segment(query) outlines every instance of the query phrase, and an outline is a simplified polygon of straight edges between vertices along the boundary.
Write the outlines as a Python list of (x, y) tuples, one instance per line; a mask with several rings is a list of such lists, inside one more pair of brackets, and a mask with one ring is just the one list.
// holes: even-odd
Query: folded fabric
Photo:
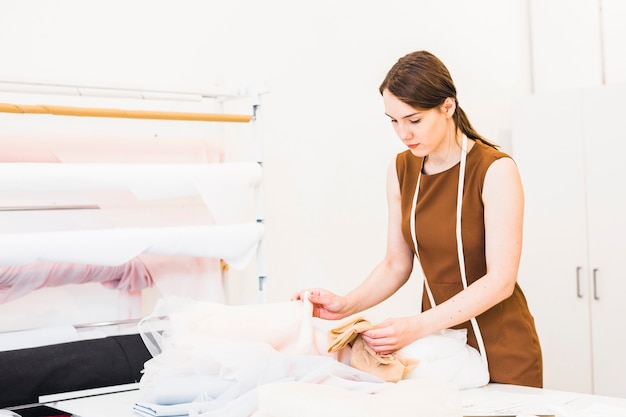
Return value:
[(162, 405), (167, 405), (182, 404), (191, 402), (202, 394), (207, 398), (217, 398), (237, 383), (233, 380), (227, 380), (216, 375), (190, 375), (188, 376), (181, 376), (160, 380), (153, 386), (149, 396), (144, 398), (144, 402)]
[(396, 382), (402, 379), (409, 372), (417, 366), (418, 361), (414, 359), (408, 358), (399, 353), (381, 354), (377, 353), (368, 345), (364, 342), (360, 336), (361, 333), (374, 327), (369, 321), (359, 317), (336, 328), (330, 330), (331, 339), (334, 338), (328, 349), (328, 352), (335, 352), (346, 347), (347, 345), (351, 345), (350, 365), (360, 370), (370, 373), (390, 382)]
[(335, 352), (352, 343), (355, 338), (361, 333), (373, 327), (371, 323), (360, 316), (359, 318), (349, 321), (340, 326), (334, 328), (330, 330), (330, 335), (332, 342), (328, 348), (328, 352)]
[(164, 405), (145, 403), (136, 403), (133, 407), (133, 411), (141, 416), (150, 417), (180, 417), (189, 415), (189, 408), (190, 404), (183, 403), (185, 404)]

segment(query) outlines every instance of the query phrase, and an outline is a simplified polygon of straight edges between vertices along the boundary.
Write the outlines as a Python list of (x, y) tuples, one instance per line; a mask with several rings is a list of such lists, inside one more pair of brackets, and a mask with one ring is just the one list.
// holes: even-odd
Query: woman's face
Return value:
[(386, 90), (384, 90), (382, 95), (385, 112), (390, 118), (394, 129), (400, 139), (411, 151), (416, 156), (422, 157), (437, 151), (438, 148), (447, 148), (447, 137), (450, 127), (451, 117), (448, 99), (442, 106), (427, 110), (418, 110), (403, 102)]

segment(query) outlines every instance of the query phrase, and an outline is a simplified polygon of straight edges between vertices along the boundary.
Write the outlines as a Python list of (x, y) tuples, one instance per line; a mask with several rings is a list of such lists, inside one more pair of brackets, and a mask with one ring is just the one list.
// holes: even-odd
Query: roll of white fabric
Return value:
[(26, 330), (0, 333), (0, 351), (6, 351), (18, 349), (32, 348), (54, 344), (72, 342), (81, 339), (76, 329), (70, 325), (60, 325)]
[(146, 164), (118, 163), (114, 164), (104, 163), (33, 163), (25, 162), (0, 164), (0, 191), (7, 192), (26, 190), (35, 191), (91, 191), (118, 189), (129, 189), (140, 199), (154, 199), (201, 193), (210, 193), (213, 188), (219, 190), (255, 187), (260, 183), (262, 170), (257, 162), (238, 162), (207, 164)]
[(252, 257), (264, 232), (264, 224), (254, 222), (250, 223), (152, 228), (129, 228), (48, 232), (16, 233), (0, 234), (0, 264), (9, 265), (17, 265), (26, 264), (36, 260), (42, 260), (56, 262), (70, 262), (100, 265), (119, 265), (143, 253), (150, 253), (170, 255), (183, 255), (222, 259), (235, 269), (242, 269)]
[[(91, 205), (104, 209), (117, 207), (117, 201), (126, 201), (129, 208), (151, 201), (155, 202), (195, 196), (200, 196), (202, 201), (217, 223), (231, 223), (244, 221), (243, 207), (250, 207), (251, 191), (261, 183), (262, 167), (256, 162), (203, 163), (48, 163), (22, 162), (16, 163), (0, 163), (0, 191), (2, 198), (0, 205), (0, 225), (15, 217), (11, 210), (30, 210), (28, 216), (36, 221), (43, 213), (44, 208), (52, 209), (73, 204)], [(123, 200), (117, 200), (115, 196), (122, 196)]]

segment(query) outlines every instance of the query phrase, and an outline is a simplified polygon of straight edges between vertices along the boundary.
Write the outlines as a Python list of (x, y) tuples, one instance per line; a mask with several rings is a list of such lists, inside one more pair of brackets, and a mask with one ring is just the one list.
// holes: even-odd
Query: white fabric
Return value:
[(224, 284), (223, 265), (219, 259), (195, 257), (151, 254), (143, 253), (139, 257), (145, 265), (159, 294), (163, 297), (183, 297), (201, 301), (220, 303), (226, 303)]
[(445, 329), (437, 333), (422, 338), (399, 350), (404, 356), (419, 360), (418, 366), (407, 374), (403, 379), (434, 379), (444, 381), (460, 389), (474, 388), (482, 386), (489, 382), (489, 373), (485, 367), (480, 354), (477, 350), (467, 344), (467, 329)]
[(179, 198), (199, 195), (217, 223), (235, 223), (242, 220), (240, 207), (249, 207), (251, 190), (260, 185), (262, 174), (262, 167), (256, 162), (199, 163), (67, 163), (22, 162), (18, 163), (0, 163), (0, 191), (3, 195), (2, 207), (25, 206), (23, 191), (52, 196), (52, 199), (38, 201), (32, 205), (57, 205), (64, 198), (76, 198), (81, 195), (83, 200), (89, 197), (90, 203), (98, 206), (108, 193), (115, 191), (119, 193), (126, 192), (140, 202)]
[(290, 354), (275, 350), (269, 344), (243, 341), (235, 341), (209, 337), (201, 338), (205, 340), (197, 346), (170, 346), (164, 352), (148, 361), (141, 382), (141, 391), (144, 395), (137, 404), (150, 409), (159, 406), (150, 402), (161, 385), (169, 380), (179, 378), (183, 375), (215, 375), (224, 380), (228, 388), (216, 396), (209, 392), (211, 385), (207, 384), (207, 391), (203, 392), (192, 401), (188, 401), (188, 397), (185, 392), (177, 399), (170, 395), (168, 402), (186, 402), (200, 416), (206, 417), (217, 416), (248, 416), (256, 410), (257, 406), (256, 388), (267, 383), (292, 380), (305, 382), (334, 384), (348, 390), (375, 392), (386, 384), (379, 379), (350, 367), (327, 356), (303, 355)]
[(223, 259), (235, 269), (242, 269), (254, 255), (264, 231), (264, 225), (256, 222), (224, 225), (208, 225), (150, 228), (130, 228), (21, 233), (0, 233), (0, 264), (9, 265), (25, 264), (38, 260), (57, 262), (70, 262), (101, 265), (119, 265), (143, 253), (150, 253), (170, 255), (183, 255)]
[[(456, 411), (456, 388), (438, 379), (419, 377), (391, 390), (395, 385), (339, 361), (335, 355), (326, 353), (329, 342), (328, 330), (317, 326), (311, 314), (312, 305), (307, 301), (232, 306), (179, 299), (170, 299), (161, 301), (151, 316), (140, 323), (140, 330), (147, 346), (154, 356), (145, 363), (143, 376), (140, 382), (140, 398), (135, 406), (136, 412), (152, 410), (152, 416), (165, 416), (169, 413), (180, 412), (180, 407), (171, 408), (174, 403), (186, 404), (190, 417), (247, 417), (256, 412), (269, 416), (282, 411), (266, 407), (275, 401), (271, 399), (290, 395), (281, 389), (297, 389), (286, 383), (293, 383), (295, 387), (302, 387), (305, 397), (315, 389), (310, 386), (323, 385), (329, 389), (315, 393), (327, 395), (332, 398), (343, 393), (345, 398), (362, 398), (385, 391), (387, 397), (352, 404), (353, 415), (365, 415), (408, 387), (429, 386), (428, 394), (418, 410), (428, 410), (429, 417), (460, 416)], [(169, 317), (169, 329), (162, 334), (148, 331), (151, 323), (164, 315)], [(399, 414), (385, 413), (377, 415), (406, 415), (415, 404), (405, 408), (397, 396)], [(212, 377), (224, 380), (225, 390), (217, 390)], [(176, 381), (187, 381), (190, 390), (176, 388)], [(265, 411), (259, 409), (260, 398), (264, 399)], [(259, 388), (277, 384), (261, 392)], [(164, 392), (164, 387), (170, 386), (170, 392)], [(294, 397), (295, 402), (305, 399)], [(443, 403), (436, 398), (446, 399)], [(198, 394), (192, 401), (193, 394)]]
[[(232, 305), (204, 302), (196, 302), (185, 298), (171, 297), (159, 301), (153, 312), (139, 323), (140, 333), (153, 356), (180, 345), (189, 346), (190, 348), (203, 347), (206, 341), (214, 340), (218, 343), (233, 342), (247, 342), (266, 345), (277, 351), (297, 354), (328, 355), (327, 350), (328, 338), (326, 330), (314, 326), (311, 311), (312, 307), (310, 302), (294, 302)], [(168, 317), (169, 322), (168, 331), (161, 336), (160, 332), (151, 330), (151, 323), (163, 317)], [(156, 340), (157, 344), (152, 348), (146, 338), (148, 336)]]
[(214, 375), (192, 375), (169, 378), (162, 380), (155, 384), (151, 391), (150, 396), (145, 398), (147, 402), (163, 405), (171, 405), (191, 402), (200, 395), (203, 394), (209, 398), (216, 398), (223, 394), (226, 390), (233, 388), (235, 381), (229, 381)]
[(177, 417), (188, 416), (189, 414), (190, 404), (161, 405), (155, 404), (135, 404), (133, 408), (134, 413), (141, 416), (150, 417)]
[(255, 162), (236, 162), (209, 164), (203, 163), (167, 163), (161, 164), (141, 163), (137, 164), (129, 163), (60, 163), (23, 162), (0, 164), (0, 191), (7, 192), (24, 190), (63, 191), (90, 191), (120, 189), (130, 189), (139, 199), (153, 199), (197, 194), (203, 191), (210, 192), (212, 188), (222, 190), (226, 188), (249, 188), (257, 186), (261, 180), (261, 166)]
[(7, 351), (17, 349), (23, 349), (62, 343), (73, 342), (81, 339), (75, 327), (70, 325), (57, 325), (48, 327), (18, 331), (0, 333), (0, 351)]

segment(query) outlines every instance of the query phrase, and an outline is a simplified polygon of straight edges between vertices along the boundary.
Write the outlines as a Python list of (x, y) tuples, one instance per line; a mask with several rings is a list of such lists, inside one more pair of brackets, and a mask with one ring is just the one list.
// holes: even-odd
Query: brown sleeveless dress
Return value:
[[(415, 225), (421, 265), (437, 305), (463, 290), (456, 244), (456, 202), (460, 163), (446, 171), (431, 175), (421, 174), (419, 196), (417, 204)], [(542, 361), (541, 350), (533, 319), (522, 291), (516, 283), (513, 295), (476, 317), (483, 338), (489, 365), (491, 382), (538, 387), (542, 387)], [(484, 213), (482, 198), (484, 178), (491, 163), (508, 155), (477, 141), (467, 156), (462, 209), (462, 236), (468, 286), (486, 273)], [(413, 247), (410, 229), (410, 217), (413, 197), (419, 171), (422, 165), (422, 158), (415, 156), (408, 150), (399, 154), (396, 159), (396, 168), (400, 187), (402, 211), (402, 230), (406, 242)], [(468, 343), (478, 349), (475, 335), (469, 321), (455, 328), (466, 328), (468, 332)], [(422, 300), (422, 311), (431, 307), (425, 290)]]

